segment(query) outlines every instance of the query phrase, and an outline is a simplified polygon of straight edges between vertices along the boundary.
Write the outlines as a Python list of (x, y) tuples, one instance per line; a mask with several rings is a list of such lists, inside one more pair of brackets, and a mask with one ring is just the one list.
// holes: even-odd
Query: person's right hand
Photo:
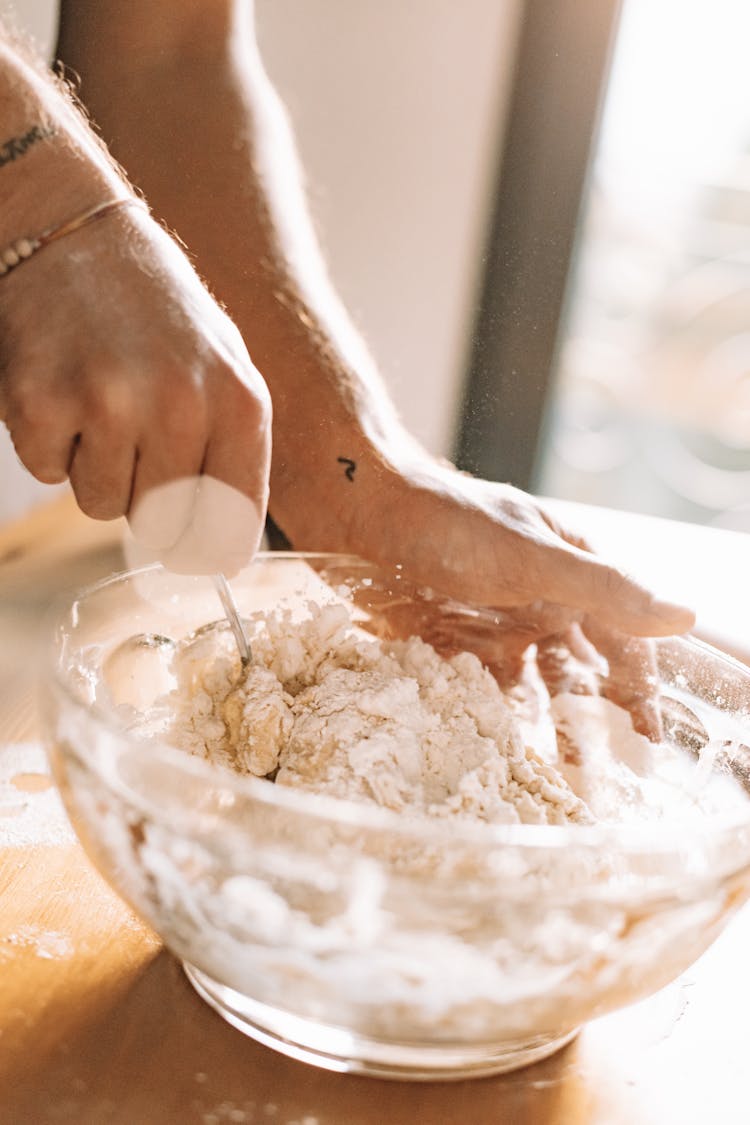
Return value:
[(41, 482), (56, 483), (69, 478), (79, 505), (87, 515), (103, 520), (128, 515), (134, 535), (176, 571), (235, 573), (258, 549), (267, 502), (270, 455), (270, 398), (237, 329), (206, 290), (176, 242), (139, 208), (124, 207), (44, 248), (0, 280), (0, 410), (22, 463)]

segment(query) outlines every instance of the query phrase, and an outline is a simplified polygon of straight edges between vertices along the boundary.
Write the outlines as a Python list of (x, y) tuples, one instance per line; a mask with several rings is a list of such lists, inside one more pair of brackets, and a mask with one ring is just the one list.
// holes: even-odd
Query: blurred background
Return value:
[[(750, 5), (741, 0), (452, 0), (256, 0), (260, 48), (294, 122), (316, 223), (336, 284), (374, 354), (406, 424), (430, 450), (483, 475), (548, 495), (750, 531), (750, 75), (745, 57), (750, 35)], [(0, 447), (0, 518), (8, 518), (53, 493), (21, 473), (7, 439)], [(55, 0), (16, 0), (16, 15), (51, 57), (56, 17)]]

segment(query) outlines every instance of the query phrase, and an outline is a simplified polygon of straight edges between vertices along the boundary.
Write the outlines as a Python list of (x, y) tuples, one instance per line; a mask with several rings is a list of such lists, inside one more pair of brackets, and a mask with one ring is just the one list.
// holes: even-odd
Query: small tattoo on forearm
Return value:
[(55, 126), (36, 124), (25, 133), (19, 136), (12, 137), (0, 146), (0, 168), (19, 159), (33, 146), (56, 134)]
[(345, 457), (338, 457), (336, 461), (346, 466), (345, 471), (345, 475), (349, 481), (353, 481), (357, 465), (355, 461)]

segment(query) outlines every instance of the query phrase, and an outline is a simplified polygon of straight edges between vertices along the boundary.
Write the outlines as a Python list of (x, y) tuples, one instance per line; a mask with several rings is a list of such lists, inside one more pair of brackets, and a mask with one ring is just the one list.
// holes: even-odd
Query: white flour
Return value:
[[(20, 847), (32, 845), (69, 844), (74, 842), (75, 837), (58, 794), (49, 775), (49, 765), (45, 751), (37, 742), (0, 745), (0, 847)], [(22, 779), (37, 780), (42, 784), (34, 785), (24, 784)]]
[(341, 798), (372, 803), (395, 811), (474, 820), (495, 824), (529, 823), (542, 824), (587, 823), (592, 819), (563, 776), (524, 744), (518, 722), (495, 680), (474, 655), (465, 652), (445, 660), (421, 639), (379, 641), (354, 629), (345, 606), (310, 606), (308, 619), (293, 624), (288, 610), (265, 615), (252, 640), (253, 662), (245, 676), (240, 672), (232, 638), (226, 631), (207, 632), (177, 653), (173, 665), (177, 680), (171, 737), (184, 749), (240, 772), (265, 776), (276, 771), (275, 784), (305, 788)]
[(379, 806), (407, 815), (450, 818), (494, 824), (554, 824), (638, 821), (706, 812), (712, 796), (703, 784), (690, 784), (695, 771), (686, 755), (662, 743), (659, 748), (633, 730), (629, 714), (604, 698), (566, 693), (541, 700), (540, 714), (530, 722), (525, 700), (504, 695), (493, 676), (468, 651), (445, 659), (421, 639), (382, 641), (353, 626), (347, 606), (308, 604), (302, 621), (288, 607), (255, 615), (246, 622), (252, 636), (253, 663), (243, 674), (231, 633), (222, 626), (205, 629), (176, 649), (171, 667), (175, 688), (160, 702), (168, 717), (168, 736), (179, 748), (239, 773), (272, 778), (276, 783)]

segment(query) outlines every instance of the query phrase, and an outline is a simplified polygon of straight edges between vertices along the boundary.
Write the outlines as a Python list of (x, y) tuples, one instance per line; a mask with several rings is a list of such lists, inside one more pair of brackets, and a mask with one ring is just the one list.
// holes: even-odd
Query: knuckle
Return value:
[(199, 383), (190, 377), (179, 377), (168, 380), (168, 387), (163, 390), (158, 407), (159, 421), (166, 433), (178, 436), (199, 434), (205, 430), (207, 412), (205, 395)]
[(213, 366), (209, 383), (210, 391), (210, 421), (212, 430), (230, 430), (235, 437), (245, 437), (252, 442), (263, 441), (270, 435), (272, 416), (271, 397), (264, 381), (253, 366), (249, 362), (246, 369), (244, 365), (222, 362)]
[(97, 428), (110, 431), (131, 426), (136, 413), (134, 392), (129, 380), (118, 372), (112, 372), (105, 376), (98, 377), (84, 393), (84, 410), (87, 420)]
[(25, 381), (8, 389), (7, 397), (7, 411), (9, 420), (15, 429), (43, 430), (48, 429), (59, 415), (59, 406), (54, 401), (31, 383)]
[(240, 392), (238, 396), (240, 410), (247, 423), (262, 428), (270, 426), (271, 420), (271, 400), (267, 385), (253, 368), (254, 376), (250, 381), (243, 380), (238, 381)]

